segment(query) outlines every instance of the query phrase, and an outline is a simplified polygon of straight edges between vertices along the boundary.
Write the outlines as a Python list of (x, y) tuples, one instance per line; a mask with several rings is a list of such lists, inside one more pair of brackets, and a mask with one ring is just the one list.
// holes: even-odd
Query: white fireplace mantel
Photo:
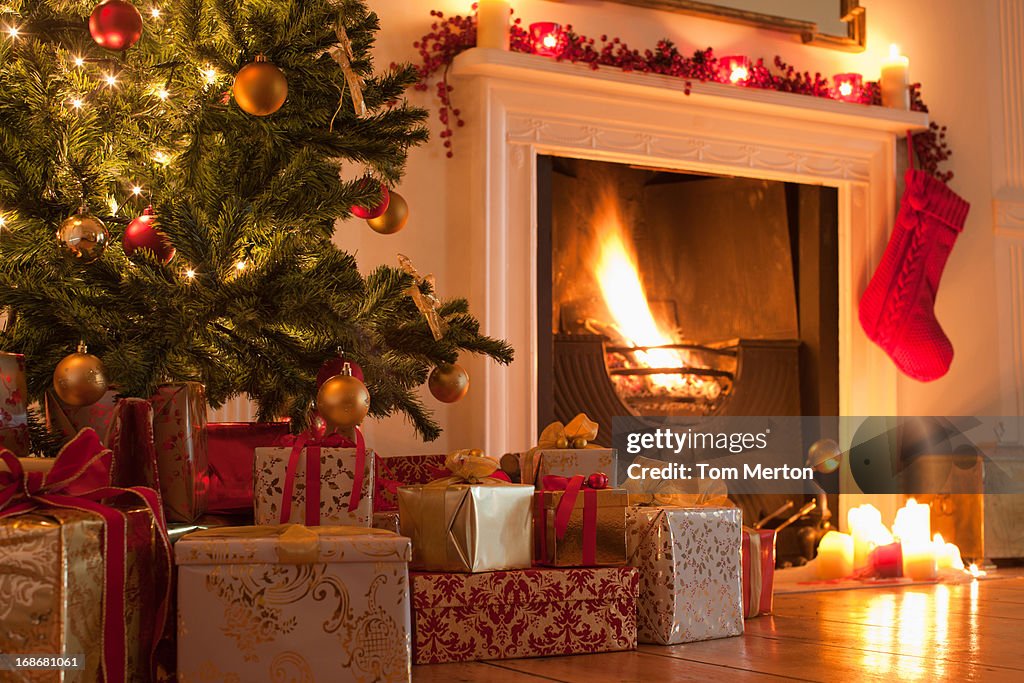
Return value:
[(507, 368), (488, 363), (473, 366), (478, 399), (472, 406), (473, 438), (491, 454), (530, 447), (537, 435), (537, 363), (536, 256), (537, 226), (536, 156), (546, 154), (837, 187), (839, 200), (840, 370), (840, 410), (843, 415), (895, 415), (897, 404), (897, 373), (891, 361), (866, 338), (857, 321), (857, 301), (883, 251), (892, 223), (896, 200), (898, 136), (927, 129), (927, 114), (844, 103), (813, 97), (695, 81), (688, 96), (682, 79), (563, 63), (542, 57), (474, 48), (456, 57), (450, 73), (454, 100), (467, 124), (455, 132), (455, 168), (450, 195), (467, 198), (454, 219), (467, 227), (468, 241), (459, 247), (459, 258), (470, 264), (469, 291), (478, 292), (474, 307), (487, 334), (507, 339), (517, 351), (517, 360)]

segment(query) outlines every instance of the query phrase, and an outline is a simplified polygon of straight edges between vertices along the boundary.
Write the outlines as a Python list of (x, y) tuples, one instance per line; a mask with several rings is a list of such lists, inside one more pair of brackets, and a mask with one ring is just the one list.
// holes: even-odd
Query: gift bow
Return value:
[[(363, 78), (356, 73), (352, 65), (354, 58), (351, 42), (343, 23), (342, 18), (339, 16), (335, 26), (335, 32), (338, 43), (327, 51), (334, 61), (338, 63), (345, 77), (346, 83), (351, 94), (355, 113), (357, 117), (361, 118), (365, 116), (367, 112), (363, 90)], [(339, 99), (338, 109), (335, 113), (335, 118), (343, 105), (344, 92)], [(332, 117), (330, 129), (333, 130), (334, 117)]]
[(556, 540), (562, 540), (567, 530), (580, 490), (584, 492), (583, 515), (583, 527), (582, 560), (584, 565), (596, 565), (597, 527), (597, 491), (608, 487), (606, 483), (597, 488), (588, 484), (591, 479), (580, 475), (569, 477), (549, 475), (542, 479), (542, 489), (546, 491), (564, 491), (556, 508), (554, 523)]
[(325, 447), (330, 448), (356, 448), (356, 458), (353, 476), (353, 487), (349, 499), (348, 512), (355, 512), (361, 502), (366, 456), (365, 441), (360, 429), (355, 427), (355, 442), (338, 432), (327, 435), (319, 435), (312, 430), (308, 430), (299, 435), (288, 434), (278, 440), (277, 446), (292, 447), (286, 467), (282, 496), (280, 524), (288, 523), (291, 513), (292, 498), (297, 477), (298, 467), (303, 451), (305, 451), (306, 495), (305, 524), (311, 526), (318, 526), (320, 522), (321, 484), (321, 449)]
[(163, 586), (150, 648), (151, 662), (164, 627), (170, 596), (171, 555), (167, 530), (158, 493), (152, 489), (144, 487), (123, 488), (111, 486), (112, 452), (104, 447), (94, 429), (84, 428), (60, 450), (49, 471), (26, 471), (19, 459), (8, 449), (0, 450), (0, 459), (9, 471), (0, 472), (0, 519), (30, 512), (48, 506), (78, 510), (98, 515), (104, 520), (103, 669), (106, 683), (120, 683), (126, 680), (127, 668), (125, 579), (127, 570), (127, 521), (124, 513), (103, 503), (105, 499), (135, 495), (146, 504), (156, 523), (156, 551), (163, 563)]
[(461, 449), (448, 454), (444, 464), (444, 470), (439, 470), (435, 474), (439, 476), (425, 486), (439, 488), (457, 484), (506, 485), (511, 483), (507, 475), (499, 470), (499, 465), (494, 459), (487, 456), (479, 449)]
[(575, 439), (584, 439), (587, 443), (585, 448), (601, 448), (597, 444), (590, 443), (598, 436), (599, 424), (591, 420), (583, 413), (579, 413), (567, 424), (557, 421), (552, 422), (543, 429), (538, 439), (537, 445), (531, 448), (525, 455), (521, 464), (521, 468), (525, 476), (529, 476), (529, 482), (536, 482), (536, 476), (540, 467), (540, 462), (536, 455), (537, 451), (559, 448), (559, 441), (564, 438), (569, 447)]
[[(421, 275), (408, 257), (402, 254), (398, 254), (398, 259), (401, 269), (413, 278), (414, 282), (406, 289), (406, 294), (412, 298), (417, 308), (424, 317), (435, 340), (440, 341), (448, 331), (448, 326), (446, 322), (441, 316), (440, 309), (441, 303), (436, 294), (436, 282), (433, 274)], [(426, 284), (429, 290), (425, 293), (421, 287)]]

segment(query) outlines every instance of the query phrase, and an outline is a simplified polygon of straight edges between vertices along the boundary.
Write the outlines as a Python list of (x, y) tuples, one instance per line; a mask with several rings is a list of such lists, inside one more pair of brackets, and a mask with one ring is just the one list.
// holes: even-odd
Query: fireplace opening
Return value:
[[(709, 175), (583, 159), (543, 156), (538, 158), (538, 425), (568, 420), (581, 411), (609, 428), (613, 416), (787, 415), (836, 416), (839, 410), (838, 275), (838, 194), (835, 188), (752, 178)], [(768, 496), (742, 503), (746, 523), (753, 523), (788, 501)], [(610, 443), (610, 433), (602, 433), (598, 442)]]

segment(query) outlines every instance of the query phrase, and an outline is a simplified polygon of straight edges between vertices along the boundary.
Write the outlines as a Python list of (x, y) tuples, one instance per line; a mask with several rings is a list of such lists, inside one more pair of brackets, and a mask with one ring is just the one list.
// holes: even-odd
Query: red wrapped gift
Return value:
[(750, 618), (765, 614), (771, 613), (773, 608), (773, 588), (775, 561), (775, 531), (768, 529), (755, 530), (744, 526), (742, 537), (742, 569), (744, 616)]
[(254, 449), (261, 447), (270, 447), (289, 433), (290, 426), (288, 422), (238, 422), (234, 423), (212, 423), (207, 425), (207, 439), (210, 485), (207, 501), (207, 512), (223, 514), (242, 512), (251, 513), (253, 506), (253, 483)]
[(418, 664), (581, 654), (635, 649), (637, 641), (636, 608), (639, 585), (637, 569), (630, 567), (513, 570), (473, 574), (451, 573), (411, 573), (413, 616), (413, 663)]
[(397, 490), (399, 486), (426, 484), (446, 474), (444, 467), (446, 454), (432, 454), (428, 455), (378, 456), (375, 463), (375, 489), (373, 501), (373, 512), (398, 511)]
[(26, 402), (27, 394), (24, 356), (20, 354), (0, 353), (0, 448), (5, 448), (19, 456), (26, 456), (29, 451), (29, 436), (27, 422), (27, 407)]

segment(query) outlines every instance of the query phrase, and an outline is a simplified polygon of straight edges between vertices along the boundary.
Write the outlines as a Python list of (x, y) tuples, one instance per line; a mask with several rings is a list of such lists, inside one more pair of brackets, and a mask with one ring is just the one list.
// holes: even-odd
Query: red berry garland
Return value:
[[(631, 48), (618, 37), (600, 36), (599, 41), (575, 32), (570, 24), (564, 28), (561, 44), (562, 50), (556, 60), (587, 64), (595, 70), (601, 67), (614, 67), (622, 70), (671, 76), (684, 80), (684, 92), (689, 95), (692, 81), (729, 83), (712, 48), (696, 51), (690, 56), (683, 55), (671, 40), (662, 39), (651, 49), (641, 51)], [(442, 77), (435, 84), (437, 97), (440, 103), (439, 118), (443, 126), (441, 134), (448, 158), (452, 157), (452, 124), (462, 128), (464, 121), (452, 102), (452, 88), (447, 79), (448, 69), (457, 54), (476, 46), (476, 15), (445, 17), (441, 11), (431, 10), (433, 21), (430, 31), (413, 44), (421, 56), (418, 90), (428, 90), (429, 80), (440, 71)], [(762, 59), (753, 60), (744, 86), (836, 100), (830, 79), (820, 73), (801, 72), (776, 56), (772, 62), (774, 69), (769, 68)], [(945, 128), (931, 122), (929, 131), (915, 135), (914, 144), (921, 168), (947, 183), (953, 176), (952, 172), (940, 170), (939, 165), (948, 159), (952, 153), (947, 143)], [(521, 27), (521, 19), (515, 18), (510, 31), (510, 51), (533, 53), (529, 32)], [(881, 105), (881, 97), (877, 81), (865, 81), (862, 91), (861, 104)], [(925, 112), (929, 111), (920, 96), (920, 83), (911, 85), (911, 110)]]

